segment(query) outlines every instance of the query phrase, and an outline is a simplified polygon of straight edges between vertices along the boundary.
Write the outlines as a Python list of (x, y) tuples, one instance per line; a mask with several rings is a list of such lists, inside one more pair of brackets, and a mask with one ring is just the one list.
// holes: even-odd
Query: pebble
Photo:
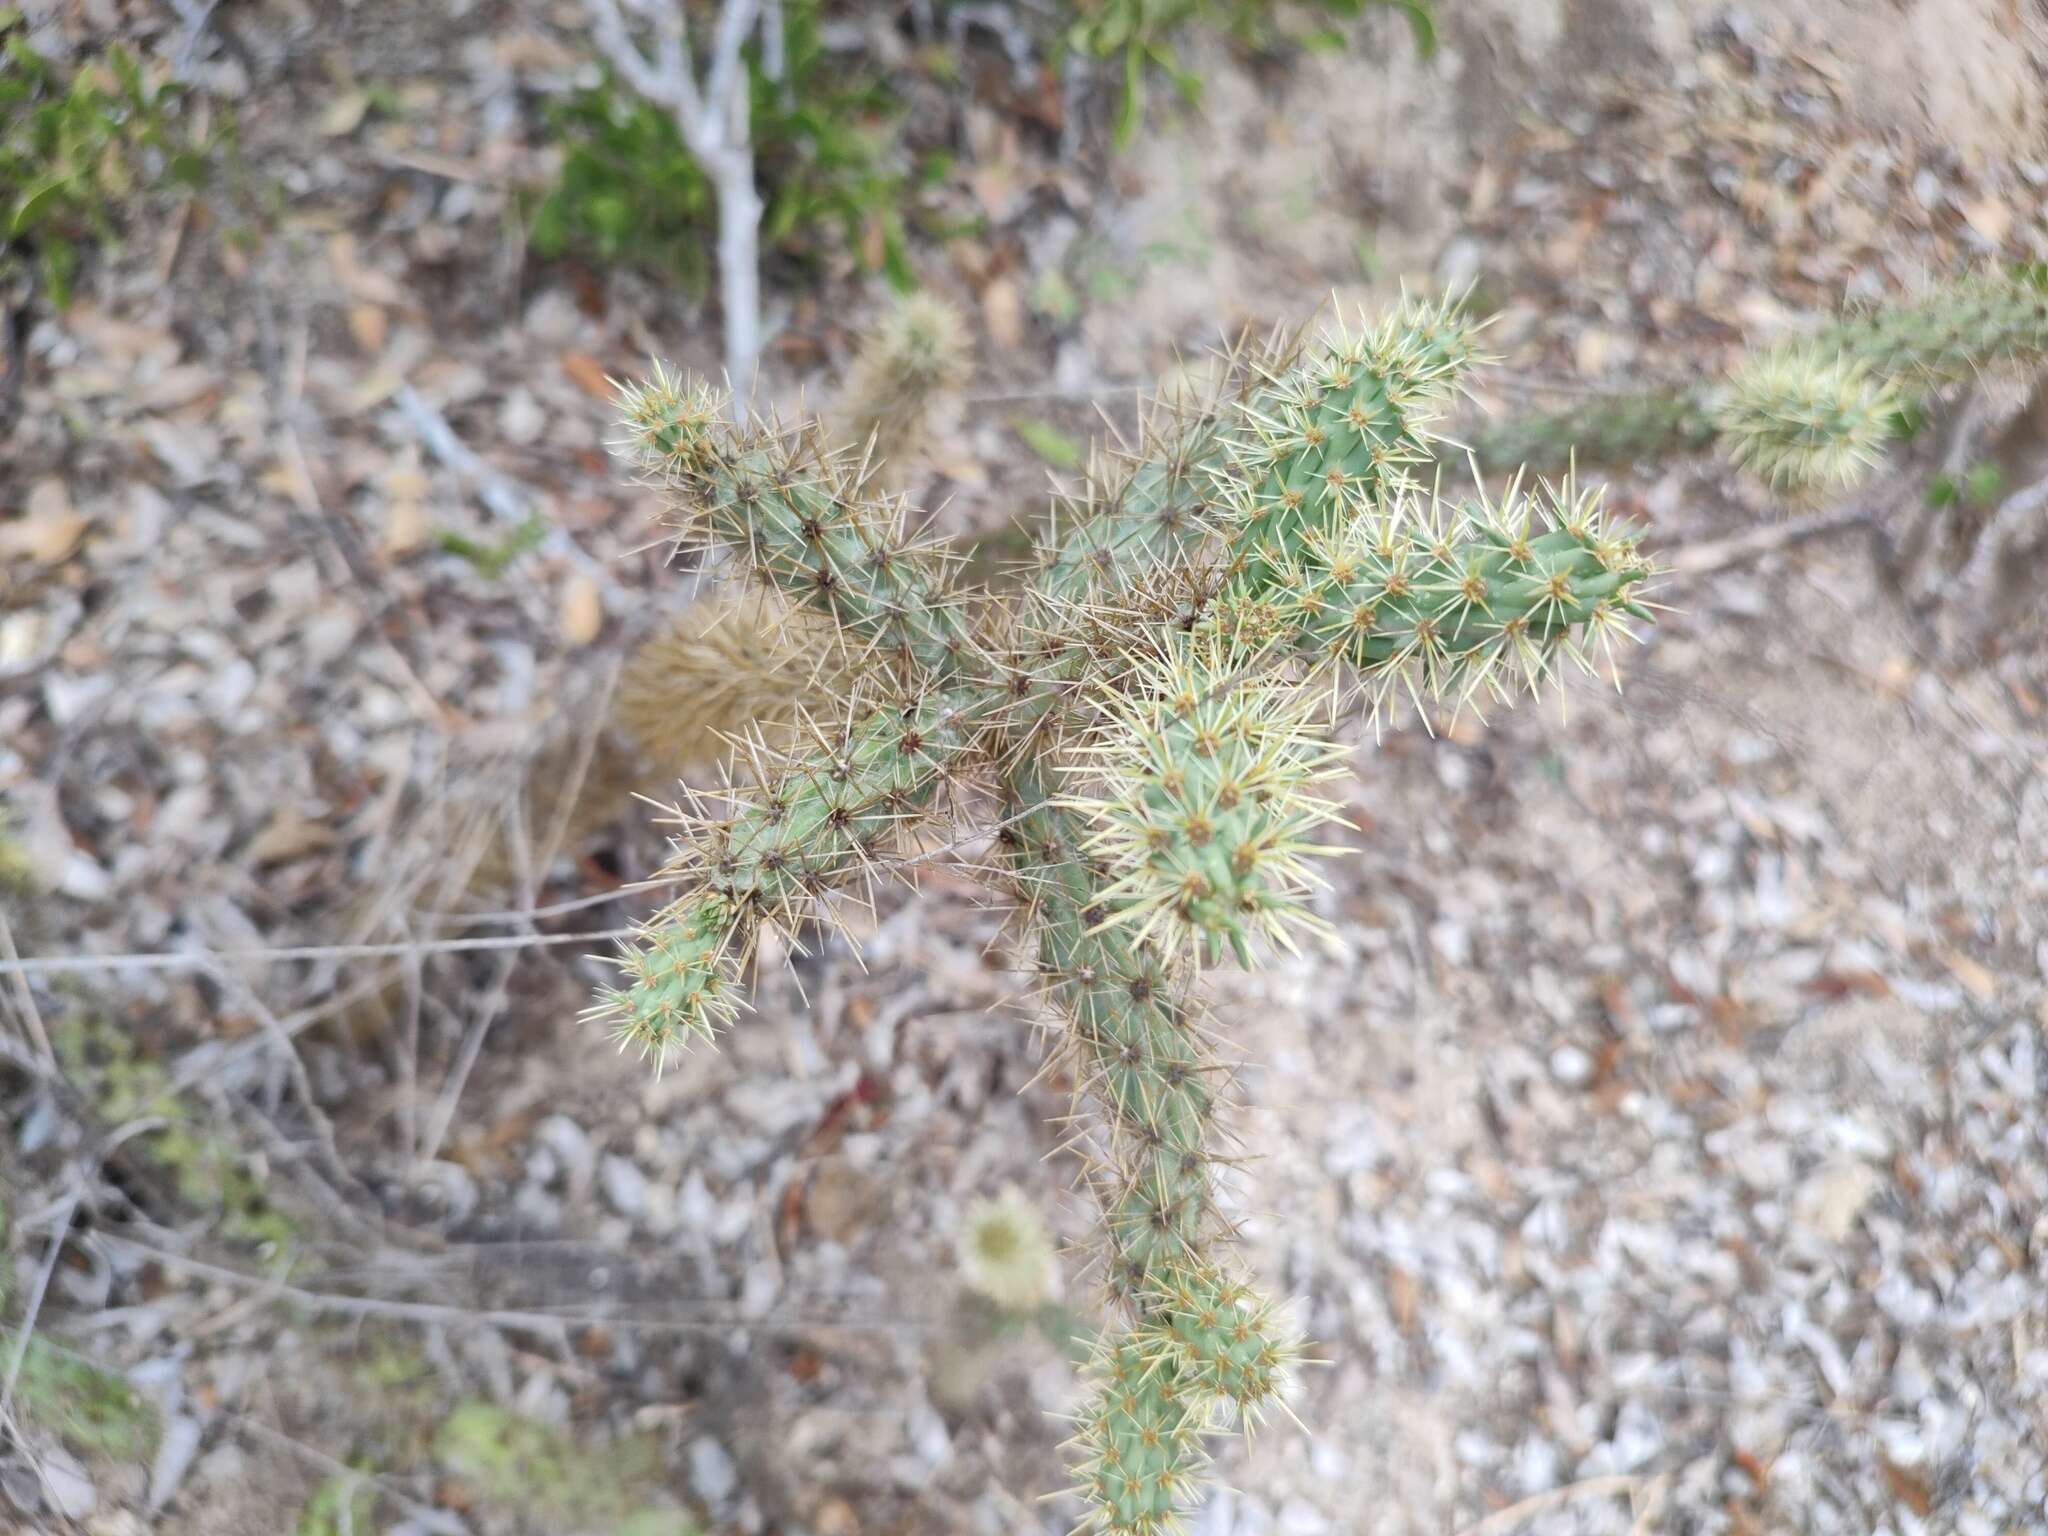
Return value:
[(709, 1436), (700, 1436), (691, 1442), (688, 1451), (688, 1473), (691, 1490), (698, 1500), (711, 1509), (722, 1510), (732, 1501), (738, 1488), (738, 1471), (731, 1457), (717, 1440)]
[(619, 1215), (635, 1221), (644, 1214), (647, 1206), (648, 1180), (635, 1163), (623, 1157), (607, 1154), (599, 1162), (599, 1183), (606, 1201)]
[(1577, 1046), (1561, 1046), (1551, 1052), (1549, 1062), (1550, 1073), (1559, 1083), (1572, 1087), (1580, 1087), (1590, 1082), (1594, 1073), (1594, 1060), (1590, 1054)]

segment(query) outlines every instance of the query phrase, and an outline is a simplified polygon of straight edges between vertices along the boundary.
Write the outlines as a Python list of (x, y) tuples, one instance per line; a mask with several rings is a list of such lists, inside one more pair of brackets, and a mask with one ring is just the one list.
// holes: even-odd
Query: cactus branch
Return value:
[(852, 698), (830, 724), (808, 720), (779, 754), (757, 735), (724, 809), (680, 811), (671, 872), (684, 895), (650, 922), (596, 1008), (623, 1041), (657, 1057), (713, 1038), (737, 1016), (739, 973), (763, 925), (787, 925), (882, 868), (903, 825), (939, 811), (941, 790), (959, 781), (994, 792), (997, 860), (1018, 899), (1049, 1007), (1063, 1023), (1050, 1061), (1094, 1107), (1087, 1173), (1102, 1210), (1104, 1274), (1117, 1315), (1088, 1371), (1094, 1395), (1074, 1434), (1088, 1525), (1116, 1536), (1159, 1536), (1199, 1492), (1208, 1431), (1249, 1427), (1279, 1401), (1298, 1350), (1286, 1321), (1234, 1269), (1215, 1181), (1232, 1159), (1222, 1114), (1228, 1076), (1195, 991), (1198, 965), (1228, 956), (1243, 964), (1302, 929), (1331, 806), (1318, 791), (1343, 755), (1326, 734), (1344, 677), (1374, 693), (1497, 693), (1550, 676), (1557, 655), (1604, 641), (1642, 617), (1647, 561), (1576, 487), (1456, 505), (1420, 490), (1435, 442), (1428, 428), (1473, 358), (1472, 331), (1452, 306), (1410, 305), (1384, 322), (1237, 357), (1214, 395), (1156, 413), (1141, 449), (1098, 460), (1088, 493), (1044, 544), (1033, 580), (1015, 601), (966, 609), (938, 555), (908, 538), (902, 507), (874, 494), (862, 466), (825, 450), (814, 431), (726, 424), (724, 397), (657, 378), (624, 392), (624, 456), (668, 492), (669, 529), (830, 631)]
[(1902, 407), (1930, 392), (2002, 365), (2035, 365), (2048, 355), (2048, 287), (2040, 270), (2027, 269), (1952, 283), (1907, 304), (1850, 314), (1806, 338), (1770, 347), (1741, 363), (1726, 380), (1692, 389), (1587, 399), (1563, 411), (1525, 415), (1483, 424), (1469, 438), (1474, 460), (1482, 471), (1563, 469), (1572, 463), (1633, 464), (1722, 444), (1736, 463), (1784, 490), (1837, 487), (1858, 481), (1902, 427)]

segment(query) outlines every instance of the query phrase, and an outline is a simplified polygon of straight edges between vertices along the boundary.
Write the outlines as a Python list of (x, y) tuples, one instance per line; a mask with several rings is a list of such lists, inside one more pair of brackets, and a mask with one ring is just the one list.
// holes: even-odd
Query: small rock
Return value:
[(718, 1441), (708, 1435), (692, 1441), (688, 1454), (690, 1485), (694, 1496), (707, 1507), (722, 1508), (732, 1499), (738, 1488), (738, 1474), (734, 1462)]
[(1567, 1045), (1556, 1048), (1550, 1055), (1549, 1066), (1552, 1076), (1561, 1084), (1571, 1087), (1582, 1087), (1591, 1081), (1594, 1073), (1594, 1061), (1590, 1054), (1578, 1047)]
[(1332, 1528), (1329, 1518), (1301, 1496), (1290, 1496), (1280, 1507), (1275, 1529), (1284, 1536), (1325, 1536)]
[(536, 442), (545, 429), (547, 421), (546, 413), (531, 393), (523, 388), (516, 388), (505, 399), (500, 410), (500, 429), (507, 441), (520, 446)]
[(1840, 1243), (1848, 1236), (1864, 1208), (1881, 1184), (1878, 1174), (1862, 1160), (1841, 1159), (1823, 1166), (1802, 1183), (1792, 1203), (1792, 1219), (1831, 1243)]
[(148, 1513), (159, 1513), (176, 1494), (191, 1468), (201, 1443), (202, 1429), (199, 1421), (190, 1415), (182, 1414), (169, 1418), (164, 1424), (157, 1451), (151, 1467), (147, 1500)]
[(45, 1496), (58, 1512), (67, 1519), (78, 1520), (93, 1512), (97, 1502), (97, 1494), (92, 1480), (78, 1461), (60, 1447), (52, 1447), (40, 1453), (42, 1479)]
[(605, 1199), (614, 1211), (630, 1220), (638, 1219), (645, 1212), (648, 1186), (646, 1177), (636, 1165), (628, 1159), (614, 1155), (606, 1155), (599, 1164), (599, 1180)]

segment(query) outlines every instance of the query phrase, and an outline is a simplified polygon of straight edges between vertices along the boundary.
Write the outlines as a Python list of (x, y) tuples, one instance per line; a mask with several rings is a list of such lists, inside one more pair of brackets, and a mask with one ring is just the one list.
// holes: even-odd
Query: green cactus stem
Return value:
[(657, 380), (625, 392), (625, 456), (668, 494), (670, 529), (829, 628), (852, 697), (835, 716), (802, 720), (778, 753), (757, 736), (748, 750), (751, 783), (715, 815), (691, 802), (665, 873), (684, 888), (628, 951), (595, 1012), (655, 1058), (711, 1040), (737, 1016), (739, 974), (756, 935), (893, 866), (902, 828), (939, 811), (946, 787), (993, 792), (997, 855), (1018, 899), (1049, 1005), (1063, 1020), (1053, 1061), (1096, 1109), (1088, 1173), (1102, 1211), (1102, 1268), (1116, 1316), (1089, 1371), (1095, 1394), (1075, 1433), (1088, 1525), (1121, 1536), (1164, 1533), (1200, 1493), (1208, 1431), (1249, 1426), (1280, 1401), (1298, 1349), (1283, 1316), (1233, 1270), (1215, 1182), (1232, 1157), (1221, 1111), (1226, 1074), (1194, 986), (1199, 965), (1228, 956), (1243, 964), (1307, 926), (1320, 827), (1335, 811), (1318, 791), (1342, 757), (1325, 732), (1347, 679), (1374, 696), (1508, 694), (1552, 675), (1556, 658), (1606, 641), (1649, 613), (1641, 598), (1648, 562), (1576, 487), (1456, 506), (1420, 489), (1439, 414), (1474, 356), (1471, 329), (1451, 306), (1411, 305), (1384, 322), (1238, 358), (1217, 395), (1160, 413), (1139, 452), (1099, 463), (1091, 494), (1045, 546), (1034, 581), (1015, 603), (967, 605), (938, 556), (909, 537), (904, 513), (810, 432), (731, 428), (721, 396)]
[(1533, 413), (1480, 424), (1469, 436), (1472, 457), (1482, 472), (1644, 462), (1721, 445), (1736, 463), (1784, 490), (1839, 488), (1862, 478), (1903, 425), (1902, 407), (1932, 390), (2006, 364), (2032, 366), (2048, 355), (2048, 271), (2031, 268), (1956, 282), (1907, 303), (1855, 312), (1803, 339), (1777, 344), (1742, 362), (1726, 380), (1686, 390), (1590, 397), (1560, 411)]

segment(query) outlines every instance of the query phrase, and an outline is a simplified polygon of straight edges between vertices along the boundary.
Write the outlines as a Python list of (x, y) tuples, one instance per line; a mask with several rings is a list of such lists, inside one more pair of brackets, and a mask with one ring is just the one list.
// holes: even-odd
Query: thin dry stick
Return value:
[(1636, 1476), (1610, 1476), (1584, 1480), (1535, 1495), (1502, 1509), (1459, 1532), (1457, 1536), (1503, 1536), (1534, 1516), (1555, 1507), (1585, 1498), (1621, 1495), (1633, 1497), (1644, 1485), (1644, 1479)]
[(422, 921), (445, 927), (468, 927), (504, 924), (555, 917), (616, 901), (623, 895), (685, 883), (687, 876), (676, 875), (636, 882), (631, 885), (529, 909), (508, 909), (477, 913), (439, 912), (420, 914)]
[(480, 1308), (434, 1303), (398, 1301), (314, 1291), (194, 1259), (128, 1238), (100, 1231), (97, 1241), (145, 1257), (198, 1279), (251, 1288), (271, 1294), (277, 1302), (335, 1315), (441, 1325), (483, 1324), (541, 1335), (553, 1344), (565, 1344), (570, 1326), (591, 1325), (653, 1333), (730, 1335), (738, 1330), (794, 1336), (821, 1331), (922, 1334), (930, 1331), (930, 1324), (909, 1321), (810, 1319), (753, 1319), (736, 1314), (695, 1318), (647, 1318), (593, 1313), (554, 1313), (524, 1309)]
[[(521, 797), (515, 798), (510, 816), (524, 911), (515, 921), (522, 932), (533, 935), (532, 913), (538, 890), (536, 871), (549, 867), (565, 838), (595, 754), (599, 731), (584, 731), (576, 759), (557, 793), (556, 802), (537, 858), (529, 858)], [(508, 952), (500, 965), (476, 1025), (465, 1040), (456, 1065), (442, 1091), (418, 1160), (422, 1162), (433, 1160), (451, 1127), (459, 1100), (492, 1025), (504, 1009), (511, 972), (517, 961), (517, 952)], [(623, 659), (614, 659), (596, 705), (599, 717), (607, 715)]]
[(170, 953), (135, 953), (101, 956), (53, 956), (0, 961), (0, 974), (50, 974), (132, 969), (159, 971), (205, 970), (223, 964), (359, 958), (380, 958), (471, 951), (490, 951), (609, 941), (636, 936), (638, 930), (630, 926), (559, 934), (523, 934), (489, 937), (212, 951), (199, 950)]
[(6, 1416), (11, 1408), (17, 1382), (48, 1287), (83, 1194), (84, 1179), (81, 1175), (59, 1207), (56, 1227), (27, 1302), (24, 1318), (0, 1388), (0, 1416)]
[(329, 1173), (345, 1188), (351, 1178), (340, 1157), (331, 1123), (318, 1106), (307, 1070), (292, 1038), (276, 1015), (249, 984), (236, 972), (225, 966), (215, 966), (211, 972), (221, 984), (239, 993), (261, 1022), (268, 1038), (280, 1051)]
[(467, 1527), (447, 1511), (424, 1504), (410, 1496), (388, 1479), (349, 1465), (274, 1429), (247, 1415), (230, 1411), (223, 1416), (237, 1428), (248, 1431), (334, 1477), (346, 1477), (373, 1488), (406, 1512), (416, 1524), (429, 1531), (455, 1533), (466, 1531)]
[(1665, 569), (1673, 576), (1705, 574), (1839, 530), (1868, 523), (1873, 515), (1869, 506), (1859, 503), (1785, 522), (1752, 529), (1736, 536), (1675, 548), (1665, 561)]
[[(11, 970), (15, 993), (24, 1028), (44, 1065), (54, 1070), (56, 1063), (49, 1039), (32, 992), (21, 970)], [(4, 908), (0, 906), (0, 959), (12, 965), (19, 965), (20, 959)]]

